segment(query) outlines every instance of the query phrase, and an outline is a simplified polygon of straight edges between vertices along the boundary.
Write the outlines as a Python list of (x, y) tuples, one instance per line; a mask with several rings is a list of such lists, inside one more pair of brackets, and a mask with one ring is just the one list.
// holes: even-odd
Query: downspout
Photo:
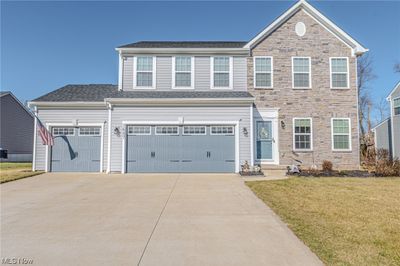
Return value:
[[(357, 108), (357, 136), (358, 154), (358, 167), (361, 168), (361, 156), (360, 151), (361, 153), (360, 140), (360, 129), (359, 110), (359, 97), (358, 78), (358, 57), (361, 55), (357, 55), (355, 56), (356, 60), (355, 69), (356, 77), (356, 81), (355, 79), (356, 85), (356, 90)], [(333, 143), (332, 144), (333, 146)]]
[(250, 159), (250, 166), (254, 166), (254, 139), (253, 126), (254, 128), (253, 121), (253, 104), (251, 104), (250, 107), (250, 131), (249, 135), (251, 139), (250, 140), (250, 148), (251, 152)]
[(107, 154), (107, 171), (105, 172), (110, 173), (111, 171), (111, 144), (112, 126), (112, 106), (109, 102), (108, 105), (108, 137)]
[(121, 91), (123, 87), (123, 58), (121, 54), (121, 51), (119, 51), (119, 65), (118, 82), (118, 90)]
[(34, 127), (33, 144), (32, 162), (32, 171), (36, 171), (36, 150), (37, 132), (37, 106), (34, 106), (34, 111), (33, 109), (34, 115)]

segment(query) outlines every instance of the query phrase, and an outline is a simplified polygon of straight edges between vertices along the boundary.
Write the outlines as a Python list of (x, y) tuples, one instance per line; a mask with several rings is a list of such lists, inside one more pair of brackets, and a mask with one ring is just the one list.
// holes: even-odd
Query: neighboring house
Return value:
[(253, 39), (245, 42), (138, 42), (118, 47), (119, 59), (119, 74), (118, 85), (68, 85), (36, 99), (31, 102), (41, 120), (52, 132), (55, 137), (55, 144), (52, 148), (41, 145), (40, 139), (36, 136), (34, 170), (61, 171), (152, 172), (238, 172), (246, 160), (250, 165), (261, 164), (266, 169), (301, 163), (305, 168), (314, 164), (321, 165), (323, 160), (331, 160), (336, 168), (359, 168), (359, 147), (357, 109), (356, 66), (357, 56), (368, 51), (304, 0), (295, 4)]
[(394, 158), (400, 158), (400, 81), (394, 88), (391, 92), (387, 98), (390, 104), (390, 117), (383, 121), (373, 128), (373, 130), (375, 137), (375, 147), (378, 149), (384, 149), (388, 150), (391, 157)]
[(21, 103), (11, 92), (7, 91), (3, 92), (0, 92), (0, 111), (1, 115), (0, 136), (0, 149), (3, 155), (7, 154), (5, 158), (1, 158), (0, 161), (21, 162), (27, 162), (32, 160), (34, 125), (34, 119), (33, 115), (28, 108)]

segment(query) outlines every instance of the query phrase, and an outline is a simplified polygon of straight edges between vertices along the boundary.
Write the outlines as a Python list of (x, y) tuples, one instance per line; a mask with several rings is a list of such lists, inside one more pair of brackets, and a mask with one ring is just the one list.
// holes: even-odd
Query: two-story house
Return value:
[(390, 117), (386, 119), (377, 125), (373, 129), (376, 149), (383, 149), (387, 150), (392, 158), (400, 158), (400, 81), (392, 90), (386, 99), (389, 103), (390, 111)]
[(264, 167), (280, 167), (300, 163), (305, 166), (320, 165), (323, 160), (331, 160), (336, 168), (357, 168), (359, 164), (358, 114), (356, 80), (356, 57), (368, 51), (361, 45), (305, 1), (299, 1), (251, 40), (244, 42), (138, 42), (118, 47), (119, 61), (119, 74), (118, 85), (68, 85), (36, 99), (31, 104), (39, 118), (53, 134), (55, 143), (52, 147), (42, 145), (37, 134), (35, 138), (34, 169), (50, 171), (163, 172), (238, 172), (242, 163), (260, 164)]

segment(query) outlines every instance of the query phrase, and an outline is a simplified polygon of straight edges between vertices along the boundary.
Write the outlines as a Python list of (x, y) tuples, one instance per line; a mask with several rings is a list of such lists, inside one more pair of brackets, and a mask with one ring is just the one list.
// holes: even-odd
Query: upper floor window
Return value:
[(263, 57), (259, 56), (261, 57), (254, 57), (254, 84), (255, 88), (272, 88), (273, 84), (272, 77), (273, 66), (272, 57)]
[(348, 118), (332, 118), (332, 145), (333, 145), (332, 149), (334, 150), (343, 151), (347, 151), (351, 150), (351, 134), (350, 119)]
[(137, 56), (139, 57), (135, 57), (136, 83), (136, 87), (145, 88), (154, 88), (154, 75), (155, 75), (154, 71), (155, 65), (155, 57), (147, 56)]
[(312, 150), (312, 122), (311, 118), (294, 118), (293, 120), (294, 140), (294, 150)]
[(211, 80), (212, 88), (232, 88), (232, 58), (230, 57), (213, 57), (212, 60), (211, 65), (212, 71), (211, 75), (212, 79)]
[(173, 62), (173, 67), (174, 71), (173, 76), (173, 87), (176, 88), (193, 88), (193, 78), (194, 70), (193, 57), (181, 56), (177, 56), (179, 57), (174, 57)]
[(393, 100), (394, 111), (394, 115), (400, 115), (400, 98), (397, 98)]
[(330, 61), (331, 82), (331, 88), (348, 88), (349, 84), (348, 62), (348, 58), (344, 57), (346, 58), (331, 58)]
[(292, 75), (293, 88), (310, 88), (311, 86), (311, 59), (308, 57), (293, 57), (292, 60), (292, 67), (293, 77)]

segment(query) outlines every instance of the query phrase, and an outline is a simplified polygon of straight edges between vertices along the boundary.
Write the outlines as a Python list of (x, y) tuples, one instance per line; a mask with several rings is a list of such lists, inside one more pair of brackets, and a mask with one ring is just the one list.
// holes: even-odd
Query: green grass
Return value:
[(290, 178), (286, 180), (245, 182), (253, 192), (277, 213), (281, 218), (304, 243), (327, 265), (400, 265), (400, 178)]
[(37, 171), (39, 172), (32, 172), (32, 164), (30, 163), (13, 163), (4, 162), (0, 163), (0, 183), (10, 182), (11, 181), (17, 180), (23, 178), (29, 177), (43, 173), (44, 172)]

